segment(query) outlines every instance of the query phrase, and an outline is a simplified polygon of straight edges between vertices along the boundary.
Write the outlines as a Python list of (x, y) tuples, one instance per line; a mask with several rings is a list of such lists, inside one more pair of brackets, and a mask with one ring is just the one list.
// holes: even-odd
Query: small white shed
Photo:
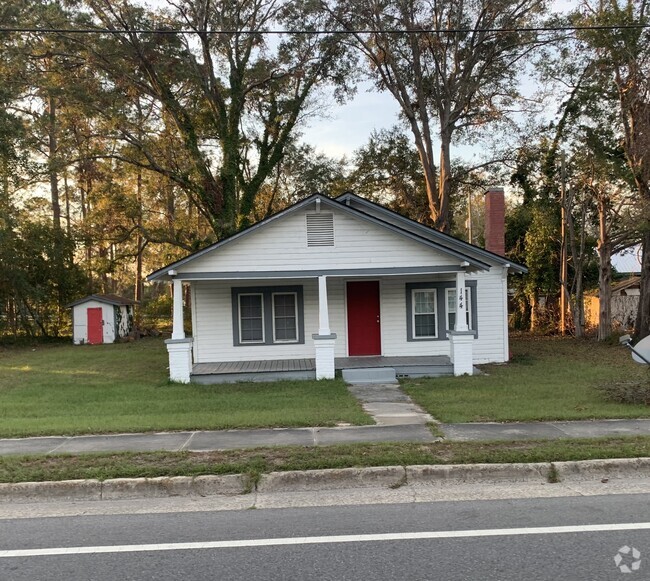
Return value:
[(77, 300), (66, 306), (72, 309), (73, 344), (93, 344), (112, 343), (122, 337), (126, 337), (133, 329), (133, 309), (134, 301), (124, 297), (112, 294), (93, 294)]

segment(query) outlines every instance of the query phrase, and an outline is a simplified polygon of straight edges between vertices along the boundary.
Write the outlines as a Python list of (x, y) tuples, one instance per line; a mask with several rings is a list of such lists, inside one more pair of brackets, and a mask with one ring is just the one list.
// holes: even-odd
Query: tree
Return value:
[[(503, 119), (519, 95), (517, 77), (529, 54), (541, 40), (535, 33), (522, 30), (531, 27), (546, 8), (545, 0), (474, 0), (462, 2), (450, 0), (338, 0), (331, 9), (341, 26), (351, 34), (354, 43), (371, 65), (370, 75), (380, 90), (388, 91), (397, 101), (412, 133), (422, 168), (431, 219), (437, 229), (449, 231), (449, 202), (451, 190), (451, 147), (454, 140), (490, 123)], [(439, 142), (439, 161), (436, 162), (435, 143)]]
[(424, 224), (432, 225), (427, 198), (423, 173), (416, 151), (400, 126), (372, 132), (367, 144), (355, 151), (352, 161), (353, 168), (348, 179), (349, 189), (361, 196), (386, 205), (395, 211)]
[[(233, 233), (250, 222), (256, 196), (279, 163), (301, 120), (307, 115), (319, 88), (330, 82), (338, 88), (340, 98), (346, 92), (350, 69), (345, 47), (332, 36), (292, 32), (327, 28), (326, 17), (313, 9), (309, 1), (253, 0), (214, 2), (209, 0), (168, 2), (167, 10), (154, 13), (135, 5), (115, 0), (86, 0), (99, 25), (112, 31), (95, 43), (87, 43), (88, 58), (105, 72), (116, 87), (148, 100), (157, 111), (160, 125), (173, 129), (183, 150), (182, 164), (170, 164), (156, 153), (149, 139), (138, 134), (134, 116), (123, 118), (117, 130), (125, 140), (138, 150), (138, 158), (121, 155), (125, 161), (161, 173), (185, 190), (194, 204), (210, 223), (219, 238)], [(270, 37), (264, 32), (282, 27), (288, 32)], [(179, 29), (190, 30), (190, 34), (173, 33)], [(151, 30), (153, 34), (140, 34), (141, 29)]]
[(575, 16), (578, 23), (606, 27), (584, 32), (581, 37), (587, 47), (594, 51), (600, 77), (614, 87), (617, 94), (619, 118), (622, 136), (621, 143), (642, 207), (641, 222), (641, 234), (643, 253), (641, 273), (641, 292), (635, 332), (638, 339), (650, 335), (650, 40), (649, 15), (650, 5), (647, 0), (606, 0), (598, 3), (588, 0), (583, 3), (581, 12)]
[(271, 178), (262, 188), (257, 198), (254, 216), (256, 221), (265, 218), (310, 195), (317, 192), (325, 193), (334, 196), (342, 193), (348, 189), (346, 175), (346, 161), (343, 157), (338, 159), (316, 151), (314, 147), (308, 144), (292, 142), (287, 146), (282, 160), (276, 167)]

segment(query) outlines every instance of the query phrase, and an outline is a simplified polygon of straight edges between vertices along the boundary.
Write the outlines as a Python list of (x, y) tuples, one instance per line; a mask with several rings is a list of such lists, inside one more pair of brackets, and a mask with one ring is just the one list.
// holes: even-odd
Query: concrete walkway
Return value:
[(445, 424), (440, 425), (446, 440), (457, 441), (522, 440), (539, 439), (585, 438), (650, 435), (650, 419), (634, 419), (630, 420), (615, 419), (609, 420), (517, 423), (479, 423)]
[(424, 425), (436, 420), (412, 401), (409, 396), (400, 389), (398, 384), (389, 383), (383, 384), (348, 384), (348, 389), (362, 404), (363, 410), (371, 416), (378, 425), (412, 425), (417, 424)]
[[(374, 418), (376, 425), (362, 426), (319, 427), (150, 433), (40, 437), (13, 439), (0, 439), (0, 455), (21, 454), (48, 454), (131, 451), (136, 452), (163, 451), (206, 451), (294, 445), (305, 446), (382, 442), (417, 442), (432, 443), (441, 439), (432, 434), (427, 424), (436, 421), (417, 405), (395, 384), (358, 384), (347, 386), (351, 393), (360, 400), (365, 411)], [(447, 441), (478, 441), (583, 438), (630, 435), (650, 435), (650, 419), (563, 422), (438, 424)]]
[[(136, 452), (161, 451), (197, 451), (227, 450), (271, 446), (299, 445), (304, 446), (383, 442), (419, 442), (430, 443), (440, 440), (422, 423), (407, 424), (389, 424), (370, 426), (351, 426), (328, 428), (291, 428), (182, 432), (39, 437), (15, 439), (0, 439), (0, 455), (21, 454), (45, 454), (131, 451)], [(495, 423), (445, 424), (439, 426), (445, 437), (445, 441), (483, 441), (549, 439), (650, 435), (650, 420), (605, 420), (595, 421), (520, 423), (499, 424)], [(392, 414), (383, 417), (379, 416), (382, 421), (394, 421), (397, 417)]]

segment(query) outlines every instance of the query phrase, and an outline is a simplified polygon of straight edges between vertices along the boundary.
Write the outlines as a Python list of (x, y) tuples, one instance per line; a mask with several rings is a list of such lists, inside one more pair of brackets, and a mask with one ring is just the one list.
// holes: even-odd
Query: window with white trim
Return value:
[(232, 320), (233, 346), (270, 345), (280, 345), (290, 343), (305, 344), (303, 287), (298, 285), (280, 286), (232, 287)]
[[(456, 321), (456, 288), (446, 288), (447, 320), (447, 330), (454, 330)], [(466, 317), (468, 330), (473, 330), (472, 323), (472, 312), (471, 287), (465, 287), (465, 301)]]
[(414, 338), (433, 338), (437, 337), (437, 293), (436, 289), (414, 289), (412, 292), (412, 302), (413, 306), (412, 313), (413, 318), (412, 325), (413, 334)]
[(272, 293), (273, 317), (273, 334), (274, 342), (284, 342), (289, 343), (298, 341), (298, 333), (297, 322), (298, 318), (297, 299), (297, 293)]
[[(448, 332), (454, 330), (456, 311), (455, 296), (456, 282), (451, 280), (430, 280), (405, 283), (406, 315), (406, 338), (407, 342), (430, 341), (448, 341)], [(477, 280), (466, 280), (466, 308), (469, 331), (478, 339), (477, 296)]]
[(238, 294), (239, 328), (239, 343), (264, 343), (264, 308), (263, 293), (242, 294)]

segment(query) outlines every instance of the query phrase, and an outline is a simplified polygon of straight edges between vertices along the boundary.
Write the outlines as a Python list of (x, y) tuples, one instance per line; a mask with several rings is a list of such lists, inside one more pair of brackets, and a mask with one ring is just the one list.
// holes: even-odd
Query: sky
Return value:
[(343, 105), (334, 104), (326, 113), (326, 117), (312, 120), (303, 132), (303, 140), (313, 146), (320, 152), (334, 157), (349, 156), (355, 150), (366, 144), (373, 130), (389, 128), (398, 123), (399, 106), (394, 98), (390, 94), (377, 91), (370, 83), (363, 83), (359, 87), (354, 97)]

